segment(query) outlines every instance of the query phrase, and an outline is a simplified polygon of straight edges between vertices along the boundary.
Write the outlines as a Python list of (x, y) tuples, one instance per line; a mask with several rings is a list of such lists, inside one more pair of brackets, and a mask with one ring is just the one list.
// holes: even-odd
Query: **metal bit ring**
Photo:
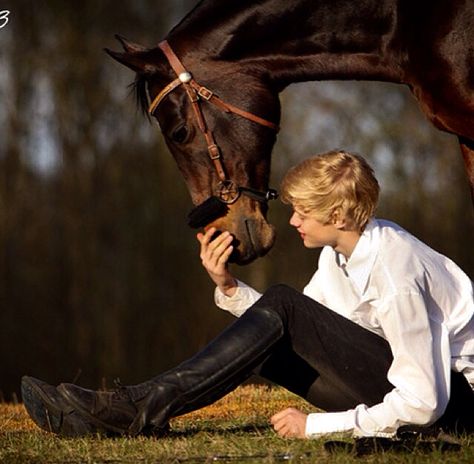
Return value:
[(217, 196), (223, 203), (228, 204), (232, 204), (236, 202), (240, 195), (240, 191), (237, 185), (233, 181), (229, 180), (223, 180), (217, 184)]

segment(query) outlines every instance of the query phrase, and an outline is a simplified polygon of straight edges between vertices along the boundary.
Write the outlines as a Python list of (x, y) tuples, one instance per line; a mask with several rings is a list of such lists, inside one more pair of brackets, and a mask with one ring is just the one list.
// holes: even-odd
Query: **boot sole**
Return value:
[(31, 377), (24, 376), (22, 379), (21, 386), (22, 397), (24, 405), (28, 413), (35, 423), (41, 428), (47, 431), (57, 434), (61, 432), (61, 427), (63, 423), (63, 413), (62, 409), (53, 403), (42, 388), (40, 381)]
[(66, 437), (79, 437), (98, 434), (107, 436), (112, 435), (107, 429), (99, 426), (91, 421), (85, 416), (80, 414), (61, 394), (57, 388), (33, 377), (23, 376), (21, 384), (22, 396), (25, 407), (32, 420), (41, 428), (47, 431)]

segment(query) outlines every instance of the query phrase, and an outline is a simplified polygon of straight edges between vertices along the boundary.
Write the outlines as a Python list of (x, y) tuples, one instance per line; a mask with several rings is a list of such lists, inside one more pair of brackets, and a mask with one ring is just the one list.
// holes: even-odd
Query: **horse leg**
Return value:
[(473, 206), (474, 204), (474, 141), (463, 137), (459, 137), (459, 141), (462, 154), (464, 160), (465, 168), (470, 186), (471, 191), (471, 195)]

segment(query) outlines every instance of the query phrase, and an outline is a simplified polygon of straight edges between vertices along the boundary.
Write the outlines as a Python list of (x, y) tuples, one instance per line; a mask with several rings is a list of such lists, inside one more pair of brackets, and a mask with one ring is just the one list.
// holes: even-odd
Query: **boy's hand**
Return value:
[(232, 242), (234, 237), (227, 231), (223, 232), (213, 240), (211, 240), (216, 231), (213, 226), (204, 233), (199, 232), (196, 237), (200, 243), (201, 247), (200, 257), (203, 265), (209, 274), (211, 278), (223, 293), (228, 296), (233, 296), (237, 287), (237, 283), (235, 279), (228, 270), (228, 260), (233, 250)]
[(294, 408), (288, 408), (272, 416), (271, 423), (279, 436), (287, 438), (291, 437), (298, 438), (305, 438), (305, 433), (307, 416), (308, 415)]

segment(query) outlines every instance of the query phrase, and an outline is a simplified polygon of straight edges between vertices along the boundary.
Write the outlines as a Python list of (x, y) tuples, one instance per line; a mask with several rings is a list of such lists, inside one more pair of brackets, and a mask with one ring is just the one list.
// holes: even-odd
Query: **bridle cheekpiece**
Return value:
[(215, 140), (213, 133), (207, 125), (201, 106), (201, 102), (208, 102), (226, 113), (234, 113), (253, 122), (277, 131), (279, 130), (279, 125), (241, 109), (222, 100), (209, 89), (196, 82), (192, 75), (184, 66), (174, 52), (166, 40), (159, 43), (158, 46), (164, 54), (177, 77), (160, 91), (151, 102), (148, 109), (149, 114), (153, 115), (157, 108), (166, 96), (180, 86), (184, 87), (190, 102), (200, 130), (206, 140), (208, 155), (214, 166), (220, 180), (216, 188), (216, 194), (219, 201), (227, 205), (235, 203), (242, 193), (258, 201), (265, 202), (278, 198), (277, 190), (270, 189), (262, 191), (248, 187), (239, 186), (227, 176), (222, 160), (221, 151)]

